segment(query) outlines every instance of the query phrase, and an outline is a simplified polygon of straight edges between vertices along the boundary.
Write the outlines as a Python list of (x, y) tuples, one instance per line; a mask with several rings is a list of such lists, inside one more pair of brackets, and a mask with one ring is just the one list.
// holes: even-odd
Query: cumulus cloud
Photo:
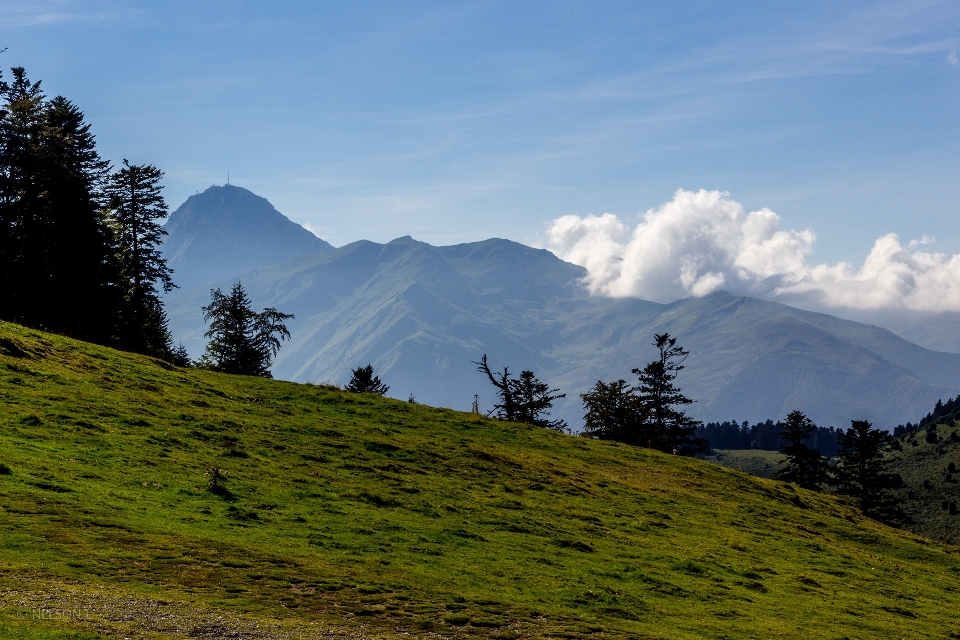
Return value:
[(859, 270), (844, 261), (833, 265), (808, 263), (816, 238), (812, 230), (781, 230), (781, 217), (767, 208), (745, 214), (742, 206), (723, 192), (702, 190), (695, 192), (680, 189), (669, 202), (647, 212), (633, 229), (612, 214), (582, 216), (568, 215), (555, 219), (547, 231), (548, 247), (561, 258), (587, 268), (584, 284), (594, 294), (618, 297), (634, 296), (665, 303), (686, 296), (702, 296), (720, 290), (829, 307), (872, 309), (902, 308), (931, 311), (960, 310), (960, 258), (918, 249), (934, 240), (927, 236), (904, 246), (895, 233), (879, 237)]

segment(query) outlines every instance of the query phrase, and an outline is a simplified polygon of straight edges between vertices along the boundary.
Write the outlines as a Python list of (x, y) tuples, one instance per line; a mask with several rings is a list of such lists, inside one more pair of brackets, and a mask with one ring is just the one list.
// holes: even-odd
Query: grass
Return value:
[[(92, 639), (98, 637), (223, 637), (225, 628), (250, 637), (299, 637), (331, 633), (382, 638), (404, 635), (457, 637), (726, 638), (808, 637), (814, 624), (817, 637), (944, 637), (960, 631), (952, 613), (960, 602), (957, 549), (863, 519), (845, 502), (704, 462), (611, 443), (590, 441), (464, 413), (315, 386), (171, 368), (164, 363), (2, 323), (0, 330), (0, 460), (11, 472), (0, 476), (0, 632), (4, 637)], [(209, 468), (223, 469), (222, 492), (209, 491)], [(35, 615), (52, 608), (84, 615)]]
[(714, 450), (704, 459), (726, 467), (743, 471), (757, 477), (772, 479), (777, 471), (783, 466), (784, 456), (776, 451), (751, 449), (747, 450)]

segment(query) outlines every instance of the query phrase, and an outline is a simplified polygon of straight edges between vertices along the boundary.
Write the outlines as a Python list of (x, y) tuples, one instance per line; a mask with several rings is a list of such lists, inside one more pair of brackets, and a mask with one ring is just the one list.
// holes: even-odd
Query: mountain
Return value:
[[(783, 417), (792, 409), (802, 410), (820, 425), (848, 426), (851, 419), (866, 419), (888, 429), (926, 411), (936, 400), (960, 394), (960, 355), (930, 351), (901, 339), (887, 330), (757, 299), (720, 293), (664, 304), (640, 300), (590, 297), (578, 283), (585, 270), (561, 260), (549, 252), (498, 239), (438, 248), (406, 237), (384, 244), (362, 241), (317, 255), (305, 255), (249, 272), (242, 279), (256, 305), (274, 307), (297, 316), (289, 325), (294, 337), (282, 347), (273, 370), (275, 377), (300, 381), (347, 382), (351, 369), (371, 363), (396, 397), (413, 396), (429, 404), (467, 409), (476, 393), (485, 407), (492, 405), (492, 389), (473, 363), (486, 353), (493, 368), (530, 369), (567, 394), (555, 411), (577, 429), (583, 420), (579, 395), (600, 379), (634, 378), (630, 371), (653, 359), (653, 333), (670, 332), (691, 352), (677, 383), (695, 402), (689, 413), (704, 420), (760, 420)], [(206, 290), (177, 292), (167, 301), (173, 332), (196, 356), (202, 352), (204, 325), (199, 311), (209, 294)]]
[(0, 510), (0, 548), (6, 549), (0, 574), (0, 637), (21, 640), (133, 638), (280, 639), (521, 638), (946, 638), (957, 635), (954, 603), (960, 606), (957, 550), (865, 519), (844, 499), (748, 476), (703, 461), (614, 443), (574, 438), (544, 429), (330, 388), (172, 367), (163, 362), (5, 323), (0, 324)]
[(182, 289), (189, 289), (234, 276), (256, 268), (280, 262), (300, 254), (318, 254), (333, 249), (331, 245), (282, 215), (266, 199), (236, 185), (210, 186), (202, 193), (190, 197), (170, 216), (163, 229), (169, 233), (162, 247), (163, 254), (174, 273), (174, 281)]
[(890, 330), (909, 341), (932, 350), (960, 353), (960, 316), (960, 312), (952, 311), (933, 312), (907, 309), (893, 309), (885, 310), (869, 309), (865, 310), (847, 309), (838, 309), (833, 314), (849, 320), (878, 325)]

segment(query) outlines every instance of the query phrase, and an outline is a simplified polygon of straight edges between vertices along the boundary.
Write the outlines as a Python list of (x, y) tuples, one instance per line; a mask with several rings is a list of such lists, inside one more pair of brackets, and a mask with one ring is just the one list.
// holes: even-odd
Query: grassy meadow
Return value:
[[(315, 386), (173, 368), (162, 362), (0, 323), (0, 637), (28, 640), (90, 640), (100, 637), (161, 638), (455, 637), (502, 638), (924, 638), (960, 637), (960, 559), (955, 548), (863, 519), (851, 506), (834, 496), (811, 493), (704, 461), (578, 438), (464, 413)], [(206, 471), (215, 465), (226, 472), (223, 496), (208, 491)]]

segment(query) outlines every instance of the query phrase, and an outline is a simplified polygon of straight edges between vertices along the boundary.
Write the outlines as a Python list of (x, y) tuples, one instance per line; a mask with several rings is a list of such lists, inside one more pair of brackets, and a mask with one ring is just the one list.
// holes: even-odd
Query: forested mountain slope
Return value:
[[(839, 499), (752, 477), (704, 462), (431, 407), (287, 382), (172, 368), (165, 363), (0, 323), (0, 511), (0, 636), (63, 639), (58, 630), (98, 631), (110, 637), (421, 637), (760, 638), (849, 637), (944, 637), (960, 631), (951, 612), (960, 604), (956, 550), (868, 521)], [(212, 466), (222, 470), (222, 491), (206, 490)], [(58, 615), (30, 615), (41, 609)]]

